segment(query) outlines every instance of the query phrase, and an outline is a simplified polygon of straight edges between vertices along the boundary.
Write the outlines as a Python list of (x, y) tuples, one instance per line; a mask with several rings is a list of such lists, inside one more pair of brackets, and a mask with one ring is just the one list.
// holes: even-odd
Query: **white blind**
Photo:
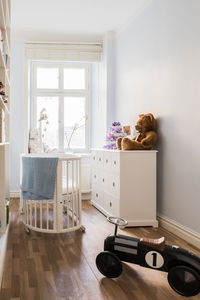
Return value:
[(43, 60), (55, 60), (78, 61), (84, 61), (93, 62), (101, 60), (102, 48), (102, 43), (65, 43), (61, 44), (53, 43), (26, 43), (25, 51), (25, 55), (27, 59)]

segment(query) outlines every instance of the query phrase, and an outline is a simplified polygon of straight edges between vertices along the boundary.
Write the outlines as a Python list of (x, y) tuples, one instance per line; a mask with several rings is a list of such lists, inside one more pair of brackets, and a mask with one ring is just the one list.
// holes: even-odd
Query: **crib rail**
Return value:
[(24, 214), (23, 221), (26, 227), (39, 232), (56, 233), (73, 231), (78, 229), (83, 228), (82, 223), (82, 219), (81, 214), (82, 210), (81, 203), (81, 192), (80, 188), (81, 184), (80, 182), (81, 174), (80, 157), (65, 158), (63, 157), (58, 160), (56, 183), (54, 195), (54, 198), (50, 200), (23, 200), (23, 210)]

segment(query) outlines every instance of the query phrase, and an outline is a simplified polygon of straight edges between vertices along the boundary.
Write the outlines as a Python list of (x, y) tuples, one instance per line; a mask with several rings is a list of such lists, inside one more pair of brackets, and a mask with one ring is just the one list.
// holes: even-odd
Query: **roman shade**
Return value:
[(25, 58), (33, 60), (54, 60), (77, 61), (92, 62), (96, 62), (101, 60), (102, 48), (102, 44), (100, 43), (44, 43), (35, 43), (29, 42), (31, 43), (26, 43), (25, 50)]

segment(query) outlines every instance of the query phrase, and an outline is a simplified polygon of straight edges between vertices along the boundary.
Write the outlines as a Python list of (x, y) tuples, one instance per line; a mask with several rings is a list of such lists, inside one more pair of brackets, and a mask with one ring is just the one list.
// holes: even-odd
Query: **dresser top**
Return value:
[(147, 153), (156, 153), (159, 151), (157, 150), (125, 150), (127, 151), (119, 150), (111, 149), (95, 148), (91, 148), (91, 151), (101, 151), (108, 152), (123, 153), (137, 153), (135, 152), (142, 153), (140, 152)]

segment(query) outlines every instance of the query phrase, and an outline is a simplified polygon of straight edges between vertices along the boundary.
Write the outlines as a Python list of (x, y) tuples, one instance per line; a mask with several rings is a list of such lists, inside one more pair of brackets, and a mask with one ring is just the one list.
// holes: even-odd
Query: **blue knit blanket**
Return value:
[(22, 193), (23, 199), (30, 200), (44, 200), (53, 199), (54, 195), (55, 186), (57, 170), (58, 158), (50, 157), (22, 157), (22, 169), (23, 173), (22, 182)]

